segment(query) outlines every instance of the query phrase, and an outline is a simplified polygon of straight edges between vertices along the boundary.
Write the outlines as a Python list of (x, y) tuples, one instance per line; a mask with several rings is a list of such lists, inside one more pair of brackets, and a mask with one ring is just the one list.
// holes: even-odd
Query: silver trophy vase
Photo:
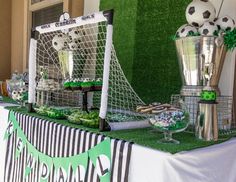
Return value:
[[(181, 95), (186, 96), (199, 96), (203, 88), (208, 85), (209, 86), (216, 90), (217, 94), (220, 95), (220, 91), (218, 85), (225, 58), (226, 52), (226, 48), (223, 42), (223, 37), (219, 36), (220, 37), (212, 36), (191, 36), (193, 37), (178, 38), (175, 42), (180, 69), (183, 85), (181, 91)], [(212, 74), (210, 79), (207, 84), (204, 78), (205, 77), (204, 72), (206, 65), (212, 65)]]

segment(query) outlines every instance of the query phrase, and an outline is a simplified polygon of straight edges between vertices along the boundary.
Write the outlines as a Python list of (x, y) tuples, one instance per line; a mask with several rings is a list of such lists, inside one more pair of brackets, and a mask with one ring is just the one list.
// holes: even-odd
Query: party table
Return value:
[[(13, 111), (21, 129), (29, 142), (31, 144), (44, 155), (55, 157), (70, 157), (84, 152), (94, 147), (107, 138), (111, 138), (111, 166), (110, 181), (119, 182), (154, 182), (158, 181), (163, 182), (171, 182), (169, 181), (182, 182), (188, 181), (195, 182), (232, 182), (236, 181), (236, 160), (235, 156), (236, 150), (236, 139), (228, 136), (221, 137), (219, 143), (195, 141), (193, 135), (189, 133), (185, 133), (176, 135), (177, 139), (182, 142), (179, 146), (158, 144), (157, 139), (163, 136), (152, 132), (151, 128), (121, 131), (107, 132), (100, 133), (96, 130), (69, 126), (61, 121), (57, 122), (52, 121), (35, 116), (32, 114), (27, 114), (22, 111)], [(16, 160), (15, 157), (17, 134), (13, 133), (10, 137), (7, 142), (2, 140), (8, 121), (9, 109), (4, 108), (5, 104), (0, 107), (1, 124), (2, 123), (0, 131), (1, 136), (0, 145), (1, 158), (0, 159), (1, 176), (2, 178), (5, 170), (5, 178), (0, 180), (6, 182), (10, 181), (19, 182), (24, 178), (24, 172), (28, 153), (25, 148), (20, 156)], [(85, 181), (102, 181), (97, 173), (99, 173), (91, 161), (89, 161)], [(34, 167), (28, 178), (28, 181), (33, 181), (38, 178), (40, 165)], [(53, 169), (48, 181), (53, 181), (57, 177)], [(70, 181), (73, 176), (71, 170), (67, 173)]]

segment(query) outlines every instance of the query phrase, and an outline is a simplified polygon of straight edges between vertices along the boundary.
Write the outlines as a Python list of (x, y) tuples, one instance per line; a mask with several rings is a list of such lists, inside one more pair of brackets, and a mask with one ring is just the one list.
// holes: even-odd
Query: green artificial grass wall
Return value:
[(100, 0), (100, 10), (115, 9), (114, 24), (114, 43), (117, 53), (118, 58), (125, 74), (134, 89), (143, 100), (148, 103), (154, 101), (169, 102), (171, 94), (178, 94), (181, 87), (181, 80), (174, 42), (171, 37), (181, 25), (186, 24), (185, 15), (185, 9), (192, 0), (161, 0)]
[(114, 27), (113, 42), (115, 47), (116, 53), (122, 68), (127, 78), (130, 83), (132, 82), (133, 66), (135, 44), (136, 24), (137, 12), (137, 8), (138, 0), (100, 0), (100, 8), (101, 10), (105, 10), (114, 9), (115, 13), (114, 14)]

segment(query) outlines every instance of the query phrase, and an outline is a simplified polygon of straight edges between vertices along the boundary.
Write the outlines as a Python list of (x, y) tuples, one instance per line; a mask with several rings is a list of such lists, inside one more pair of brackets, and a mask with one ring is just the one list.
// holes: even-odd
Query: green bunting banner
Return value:
[(18, 125), (15, 117), (13, 112), (10, 112), (9, 116), (9, 120), (7, 121), (9, 121), (8, 126), (5, 133), (4, 138), (5, 139), (7, 139), (17, 128), (18, 130)]
[(73, 179), (76, 179), (76, 181), (85, 181), (86, 173), (88, 169), (88, 163), (90, 159), (94, 165), (101, 182), (110, 182), (111, 166), (111, 142), (109, 138), (106, 139), (98, 144), (92, 148), (83, 153), (74, 156), (68, 157), (51, 157), (38, 151), (27, 139), (24, 133), (20, 127), (13, 112), (10, 112), (9, 117), (9, 123), (4, 136), (4, 139), (8, 139), (12, 133), (16, 132), (16, 141), (15, 160), (19, 157), (21, 153), (24, 149), (28, 151), (28, 155), (26, 159), (26, 164), (25, 168), (24, 173), (25, 178), (27, 178), (35, 166), (36, 163), (39, 163), (39, 174), (40, 182), (47, 182), (54, 165), (54, 172), (57, 181), (67, 181), (69, 171), (72, 167), (73, 175)]
[(106, 182), (110, 180), (111, 159), (111, 151), (106, 149), (110, 147), (110, 139), (108, 139), (93, 148), (88, 152), (89, 154), (90, 159), (91, 159), (100, 178), (100, 181), (102, 182)]

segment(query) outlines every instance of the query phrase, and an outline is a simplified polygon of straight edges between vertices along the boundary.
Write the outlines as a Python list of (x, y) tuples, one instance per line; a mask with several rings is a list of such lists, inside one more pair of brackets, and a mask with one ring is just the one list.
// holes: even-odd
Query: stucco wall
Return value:
[(11, 41), (11, 63), (12, 61), (11, 67), (11, 71), (14, 72), (15, 71), (22, 72), (23, 68), (23, 29), (24, 3), (22, 0), (12, 0), (12, 19), (11, 28), (12, 32)]
[(5, 79), (10, 77), (11, 63), (11, 1), (5, 0), (0, 0), (1, 7), (0, 16), (0, 80), (5, 80)]
[(86, 2), (87, 0), (72, 0), (71, 5), (71, 17), (76, 17), (81, 16), (83, 15), (84, 7), (84, 1)]
[[(23, 17), (24, 9), (24, 1), (22, 0), (12, 0), (12, 6), (11, 29), (12, 33), (11, 38), (11, 72), (13, 72), (17, 70), (18, 72), (22, 72), (24, 70), (23, 65), (23, 31), (24, 21)], [(83, 15), (83, 9), (84, 5), (83, 4), (84, 0), (72, 0), (71, 3), (71, 10), (70, 12), (72, 17), (80, 16)], [(1, 1), (8, 2), (8, 1), (1, 0)]]
[(90, 14), (91, 13), (98, 12), (99, 10), (99, 6), (100, 0), (84, 0), (84, 15)]

